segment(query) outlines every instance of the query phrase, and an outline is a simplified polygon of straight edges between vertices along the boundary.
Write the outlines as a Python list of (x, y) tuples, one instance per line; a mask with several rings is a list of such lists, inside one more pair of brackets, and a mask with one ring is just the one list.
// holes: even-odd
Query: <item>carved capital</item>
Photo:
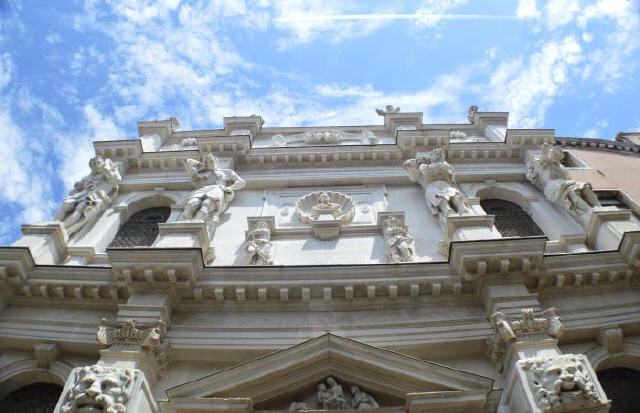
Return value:
[(491, 323), (494, 329), (494, 334), (487, 341), (490, 356), (497, 365), (499, 370), (503, 371), (503, 359), (510, 343), (518, 341), (535, 341), (548, 338), (559, 339), (563, 332), (563, 326), (560, 319), (556, 314), (554, 307), (538, 313), (527, 307), (527, 309), (522, 309), (522, 316), (518, 319), (511, 319), (506, 315), (499, 311), (491, 315)]
[(166, 326), (164, 322), (160, 320), (153, 324), (138, 324), (133, 320), (129, 320), (123, 323), (114, 323), (103, 319), (97, 332), (97, 341), (108, 348), (129, 349), (135, 349), (149, 356), (155, 360), (160, 369), (164, 369), (168, 365), (169, 357), (169, 344), (166, 339)]

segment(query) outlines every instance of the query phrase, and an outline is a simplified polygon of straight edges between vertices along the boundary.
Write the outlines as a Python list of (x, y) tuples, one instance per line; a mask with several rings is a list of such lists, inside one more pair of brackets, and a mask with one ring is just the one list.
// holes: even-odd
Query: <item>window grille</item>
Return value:
[(159, 233), (158, 224), (166, 222), (171, 212), (170, 207), (156, 207), (143, 210), (133, 214), (127, 222), (121, 226), (113, 241), (109, 245), (110, 248), (129, 248), (143, 246), (151, 246), (155, 240)]
[(489, 199), (480, 201), (481, 206), (488, 215), (495, 215), (494, 225), (503, 237), (516, 237), (537, 236), (544, 235), (543, 231), (539, 228), (530, 216), (518, 205), (508, 201), (497, 199)]

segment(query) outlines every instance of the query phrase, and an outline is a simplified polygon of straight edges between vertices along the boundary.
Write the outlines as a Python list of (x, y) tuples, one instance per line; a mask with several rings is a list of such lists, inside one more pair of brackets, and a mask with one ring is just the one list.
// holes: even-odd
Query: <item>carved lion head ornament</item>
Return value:
[(122, 369), (99, 365), (93, 365), (75, 369), (73, 386), (68, 391), (61, 409), (61, 413), (124, 413), (129, 400), (131, 388), (137, 371), (130, 369)]

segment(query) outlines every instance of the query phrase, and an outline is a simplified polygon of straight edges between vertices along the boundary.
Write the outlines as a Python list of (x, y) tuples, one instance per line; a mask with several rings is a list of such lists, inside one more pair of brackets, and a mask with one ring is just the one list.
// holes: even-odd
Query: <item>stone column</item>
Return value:
[(507, 385), (503, 400), (511, 412), (528, 412), (535, 413), (558, 412), (609, 412), (610, 405), (593, 369), (585, 355), (563, 354), (556, 344), (563, 331), (562, 323), (553, 308), (538, 313), (531, 309), (523, 309), (520, 318), (510, 317), (499, 311), (492, 314), (491, 319), (495, 334), (488, 339), (489, 354), (499, 369), (505, 376)]
[(100, 360), (94, 365), (74, 368), (65, 385), (62, 395), (53, 413), (80, 413), (92, 408), (96, 411), (120, 413), (158, 413), (159, 409), (152, 394), (151, 387), (161, 376), (169, 363), (170, 347), (166, 335), (170, 309), (168, 298), (163, 294), (141, 294), (130, 297), (128, 303), (120, 306), (116, 321), (103, 320), (97, 332), (97, 341), (104, 347), (100, 352)]

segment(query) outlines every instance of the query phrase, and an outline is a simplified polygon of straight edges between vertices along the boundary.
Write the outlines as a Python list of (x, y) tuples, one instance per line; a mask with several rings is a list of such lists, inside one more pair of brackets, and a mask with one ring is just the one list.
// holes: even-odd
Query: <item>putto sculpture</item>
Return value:
[(234, 191), (244, 188), (247, 183), (232, 170), (220, 168), (216, 157), (211, 153), (206, 153), (199, 162), (190, 158), (184, 161), (185, 168), (189, 174), (193, 184), (197, 189), (189, 194), (185, 203), (183, 215), (188, 220), (203, 220), (211, 230), (215, 229), (222, 213), (226, 210), (229, 204), (234, 198)]
[(72, 373), (73, 384), (63, 397), (63, 401), (60, 412), (65, 413), (102, 412), (107, 413), (125, 413), (127, 404), (129, 400), (132, 385), (138, 372), (132, 369), (123, 369), (99, 365), (92, 365), (75, 369)]
[(587, 213), (595, 207), (601, 206), (597, 196), (593, 191), (591, 184), (569, 179), (569, 175), (561, 164), (564, 154), (560, 148), (544, 143), (542, 147), (542, 154), (538, 157), (532, 157), (528, 163), (527, 179), (542, 191), (548, 200), (566, 209), (574, 218), (584, 223)]
[(245, 242), (245, 265), (273, 265), (273, 259), (272, 255), (273, 251), (273, 245), (270, 240), (271, 236), (271, 232), (267, 223), (263, 221), (257, 221), (247, 233), (247, 238)]
[(117, 165), (111, 160), (96, 156), (89, 161), (91, 173), (75, 183), (74, 187), (64, 199), (61, 206), (56, 213), (54, 219), (62, 222), (69, 236), (74, 235), (84, 228), (88, 228), (96, 222), (99, 217), (107, 208), (118, 194), (119, 182), (121, 178)]
[(404, 262), (409, 262), (413, 260), (415, 251), (414, 244), (414, 238), (408, 233), (408, 227), (401, 222), (397, 217), (391, 216), (383, 222), (383, 232), (385, 240), (385, 254), (387, 261), (395, 263)]
[(412, 159), (405, 161), (403, 165), (408, 174), (411, 181), (419, 183), (425, 189), (425, 196), (432, 213), (439, 216), (442, 221), (445, 221), (447, 216), (454, 214), (464, 214), (468, 212), (468, 209), (466, 197), (458, 187), (457, 183), (454, 177), (452, 166), (447, 162), (445, 152), (443, 148), (438, 147), (433, 150), (429, 158), (424, 157)]
[(564, 354), (546, 358), (527, 359), (518, 362), (527, 377), (528, 383), (533, 394), (538, 407), (545, 412), (570, 410), (575, 412), (579, 408), (600, 403), (594, 382), (586, 366), (586, 361), (583, 355)]

